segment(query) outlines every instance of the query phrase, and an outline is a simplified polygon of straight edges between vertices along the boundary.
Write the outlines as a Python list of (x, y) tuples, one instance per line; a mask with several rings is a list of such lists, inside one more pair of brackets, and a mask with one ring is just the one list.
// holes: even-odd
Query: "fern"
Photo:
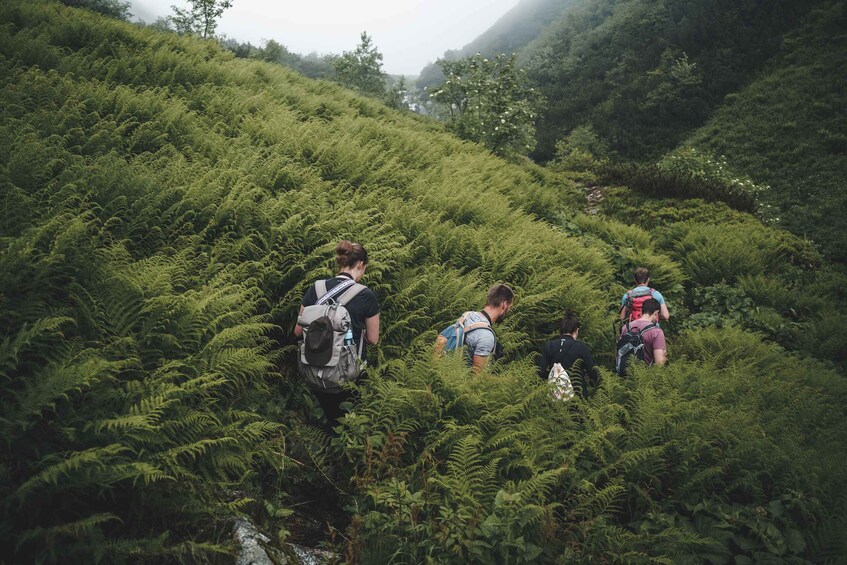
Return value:
[[(608, 189), (602, 216), (586, 217), (581, 189), (557, 173), (529, 164), (508, 164), (426, 122), (259, 61), (234, 61), (213, 44), (114, 22), (52, 3), (11, 1), (0, 4), (0, 201), (0, 391), (2, 395), (0, 488), (7, 520), (0, 520), (0, 546), (13, 561), (202, 561), (228, 554), (228, 517), (318, 493), (350, 514), (349, 561), (468, 562), (694, 561), (700, 555), (722, 562), (738, 553), (752, 560), (826, 557), (838, 549), (835, 518), (845, 487), (837, 454), (845, 443), (843, 378), (826, 362), (842, 363), (838, 293), (845, 283), (808, 245), (717, 203), (656, 201)], [(362, 241), (372, 254), (365, 281), (382, 300), (381, 344), (368, 353), (373, 365), (333, 439), (309, 423), (317, 411), (315, 401), (294, 375), (292, 331), (302, 294), (315, 279), (332, 276), (331, 251), (340, 237)], [(584, 338), (600, 359), (608, 359), (614, 306), (635, 265), (648, 264), (673, 307), (672, 365), (623, 379), (605, 371), (591, 398), (555, 404), (535, 374), (531, 359), (567, 307), (581, 311)], [(508, 357), (485, 375), (470, 376), (461, 358), (430, 361), (433, 337), (463, 311), (482, 307), (487, 286), (506, 281), (519, 291), (514, 309), (497, 330)], [(726, 298), (741, 297), (740, 328), (710, 328)], [(815, 359), (798, 360), (766, 340), (804, 349)], [(780, 288), (798, 301), (794, 312), (781, 307)], [(277, 529), (292, 526), (282, 517), (268, 521)]]

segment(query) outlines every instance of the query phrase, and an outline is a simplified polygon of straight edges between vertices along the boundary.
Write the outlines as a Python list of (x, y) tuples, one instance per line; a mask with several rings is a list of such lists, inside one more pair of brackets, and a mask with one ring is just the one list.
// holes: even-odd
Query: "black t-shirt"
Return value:
[(549, 341), (545, 344), (541, 355), (538, 359), (538, 374), (540, 378), (546, 381), (553, 364), (559, 363), (572, 374), (572, 366), (577, 360), (581, 360), (581, 376), (586, 377), (582, 387), (593, 385), (597, 379), (597, 373), (591, 352), (587, 345), (569, 335), (565, 335)]
[[(377, 297), (374, 292), (366, 288), (345, 305), (351, 317), (353, 336), (355, 343), (359, 345), (365, 326), (365, 320), (374, 316), (380, 312), (380, 308)], [(314, 305), (317, 301), (317, 295), (314, 283), (309, 288), (305, 294), (301, 302), (302, 307)], [(346, 279), (352, 278), (345, 273), (343, 273), (335, 277), (326, 280), (327, 292)]]

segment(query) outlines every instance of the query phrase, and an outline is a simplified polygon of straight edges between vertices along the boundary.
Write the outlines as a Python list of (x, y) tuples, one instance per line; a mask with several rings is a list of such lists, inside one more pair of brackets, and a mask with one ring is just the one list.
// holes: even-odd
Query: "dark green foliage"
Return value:
[[(0, 3), (0, 392), (4, 400), (0, 417), (0, 551), (11, 562), (141, 562), (230, 560), (230, 518), (247, 513), (280, 540), (297, 536), (298, 509), (331, 504), (351, 522), (335, 539), (350, 561), (610, 561), (711, 562), (817, 559), (843, 554), (845, 378), (831, 367), (844, 352), (839, 309), (846, 286), (807, 243), (719, 203), (622, 200), (607, 193), (608, 212), (652, 230), (581, 214), (580, 191), (551, 170), (507, 163), (444, 132), (443, 127), (265, 62), (239, 60), (213, 43), (140, 28), (48, 2)], [(301, 295), (314, 279), (330, 275), (332, 248), (341, 237), (352, 237), (370, 250), (366, 282), (382, 300), (383, 338), (370, 356), (375, 366), (333, 441), (318, 429), (316, 402), (295, 377), (291, 332)], [(584, 338), (600, 358), (610, 347), (609, 326), (632, 268), (643, 263), (652, 269), (686, 331), (673, 336), (670, 367), (620, 379), (606, 372), (592, 399), (553, 405), (530, 360), (566, 308), (580, 311)], [(491, 373), (473, 379), (457, 359), (429, 360), (434, 333), (463, 310), (482, 306), (487, 286), (505, 280), (517, 289), (516, 306), (497, 331), (508, 355)], [(740, 328), (715, 328), (687, 314), (693, 303), (738, 314)], [(806, 357), (795, 357), (746, 329), (757, 323), (789, 334)], [(746, 232), (722, 273), (710, 269), (729, 235), (715, 221)], [(797, 311), (797, 327), (778, 328), (774, 318), (747, 320), (748, 299), (787, 320)]]
[[(422, 361), (391, 364), (368, 382), (357, 410), (344, 420), (341, 438), (362, 494), (354, 499), (353, 559), (374, 563), (392, 559), (402, 563), (434, 562), (582, 562), (593, 559), (677, 562), (725, 562), (736, 556), (756, 561), (791, 560), (809, 554), (809, 538), (803, 534), (824, 506), (839, 512), (827, 499), (844, 500), (844, 482), (821, 479), (838, 475), (836, 459), (812, 467), (799, 463), (805, 451), (840, 446), (847, 440), (838, 407), (847, 394), (845, 381), (824, 369), (786, 358), (778, 350), (743, 332), (711, 329), (680, 335), (673, 353), (683, 358), (664, 371), (639, 371), (629, 380), (604, 372), (604, 387), (588, 402), (552, 403), (527, 366), (516, 365), (494, 377), (470, 380), (460, 363), (434, 369)], [(809, 417), (824, 427), (803, 429)], [(820, 397), (814, 391), (821, 385), (831, 392)]]
[(794, 28), (805, 13), (823, 2), (737, 2), (729, 0), (677, 0), (617, 2), (613, 0), (592, 0), (570, 6), (536, 41), (520, 53), (532, 79), (549, 102), (539, 124), (538, 147), (533, 156), (546, 161), (553, 157), (554, 144), (578, 125), (590, 124), (616, 153), (629, 160), (645, 160), (673, 149), (693, 130), (703, 124), (722, 103), (725, 95), (740, 89), (778, 50), (784, 33)]
[[(644, 235), (658, 251), (672, 259), (683, 272), (685, 291), (679, 294), (685, 327), (736, 324), (763, 333), (787, 348), (841, 364), (847, 361), (847, 336), (838, 328), (847, 322), (847, 315), (842, 306), (847, 286), (847, 276), (842, 269), (826, 265), (819, 252), (807, 241), (785, 232), (768, 228), (748, 215), (740, 213), (719, 202), (709, 204), (699, 199), (685, 201), (647, 198), (627, 190), (606, 190), (602, 211), (612, 217), (637, 224), (652, 231)], [(652, 269), (656, 269), (647, 259), (640, 260)], [(668, 262), (662, 261), (659, 268), (664, 270)]]
[[(617, 2), (594, 0), (572, 8), (519, 54), (533, 81), (548, 100), (538, 126), (538, 147), (532, 157), (552, 160), (556, 143), (581, 126), (589, 125), (609, 146), (614, 156), (627, 160), (646, 162), (678, 147), (695, 147), (721, 157), (738, 178), (741, 174), (766, 187), (757, 195), (766, 215), (794, 233), (815, 239), (829, 257), (842, 262), (847, 255), (843, 215), (829, 212), (846, 208), (844, 186), (847, 175), (843, 113), (845, 85), (845, 4), (839, 1), (789, 2), (745, 2), (671, 0), (660, 2)], [(632, 184), (643, 184), (639, 173)]]
[(173, 5), (174, 16), (169, 17), (177, 32), (197, 35), (203, 38), (210, 38), (214, 37), (218, 21), (224, 11), (232, 7), (232, 0), (187, 0), (190, 6), (184, 9)]
[(791, 231), (811, 238), (819, 244), (829, 257), (842, 262), (847, 261), (847, 226), (843, 212), (847, 207), (847, 154), (845, 150), (847, 119), (844, 114), (847, 68), (847, 6), (842, 2), (826, 2), (807, 19), (803, 26), (783, 39), (778, 55), (758, 78), (743, 90), (727, 97), (722, 107), (709, 122), (689, 139), (685, 144), (723, 155), (732, 168), (770, 186), (759, 198), (773, 208), (770, 216), (778, 219), (778, 223)]
[(337, 82), (362, 94), (381, 98), (385, 93), (385, 75), (382, 71), (382, 64), (383, 56), (373, 43), (371, 38), (366, 32), (362, 32), (359, 43), (354, 50), (345, 52), (332, 63), (336, 72)]
[(231, 38), (220, 39), (221, 46), (235, 54), (239, 58), (251, 58), (281, 64), (311, 78), (335, 80), (335, 69), (333, 64), (339, 55), (320, 55), (313, 53), (306, 55), (302, 55), (289, 51), (285, 46), (274, 40), (268, 40), (263, 47), (254, 46), (249, 42), (243, 43)]
[(128, 21), (132, 15), (130, 2), (118, 0), (61, 0), (62, 3), (68, 6), (88, 9), (109, 17), (118, 19)]

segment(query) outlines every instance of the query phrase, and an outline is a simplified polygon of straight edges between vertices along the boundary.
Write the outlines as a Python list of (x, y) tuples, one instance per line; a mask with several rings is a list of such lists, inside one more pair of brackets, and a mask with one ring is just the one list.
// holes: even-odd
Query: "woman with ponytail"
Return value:
[[(378, 300), (374, 292), (366, 287), (347, 302), (345, 307), (349, 313), (352, 327), (352, 340), (362, 352), (362, 361), (366, 360), (366, 344), (374, 345), (378, 343), (380, 331), (380, 308)], [(335, 250), (336, 276), (325, 281), (326, 293), (332, 292), (333, 288), (347, 280), (358, 283), (365, 272), (368, 262), (368, 253), (362, 245), (342, 239), (337, 245)], [(335, 425), (342, 414), (340, 404), (351, 397), (347, 391), (339, 392), (328, 392), (312, 390), (321, 405), (331, 426)], [(319, 298), (317, 294), (316, 284), (312, 284), (305, 294), (301, 302), (300, 314), (307, 307), (316, 304)], [(295, 337), (302, 338), (303, 328), (296, 323), (294, 330)]]
[[(590, 349), (584, 342), (578, 340), (580, 325), (580, 320), (574, 312), (568, 310), (560, 323), (560, 336), (546, 343), (537, 361), (538, 365), (538, 375), (542, 380), (547, 381), (549, 372), (554, 363), (558, 363), (569, 372), (570, 377), (581, 396), (586, 397), (588, 389), (593, 389), (597, 382), (598, 375)], [(581, 362), (575, 366), (577, 361)]]

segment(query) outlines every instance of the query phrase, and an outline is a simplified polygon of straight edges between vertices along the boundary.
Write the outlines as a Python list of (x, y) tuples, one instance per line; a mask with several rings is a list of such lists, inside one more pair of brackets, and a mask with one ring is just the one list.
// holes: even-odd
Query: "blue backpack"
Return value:
[(479, 329), (487, 329), (493, 332), (491, 325), (487, 320), (468, 324), (465, 323), (466, 318), (472, 312), (465, 312), (457, 321), (443, 330), (436, 339), (434, 348), (436, 356), (440, 356), (447, 352), (459, 350), (463, 347), (466, 334)]

